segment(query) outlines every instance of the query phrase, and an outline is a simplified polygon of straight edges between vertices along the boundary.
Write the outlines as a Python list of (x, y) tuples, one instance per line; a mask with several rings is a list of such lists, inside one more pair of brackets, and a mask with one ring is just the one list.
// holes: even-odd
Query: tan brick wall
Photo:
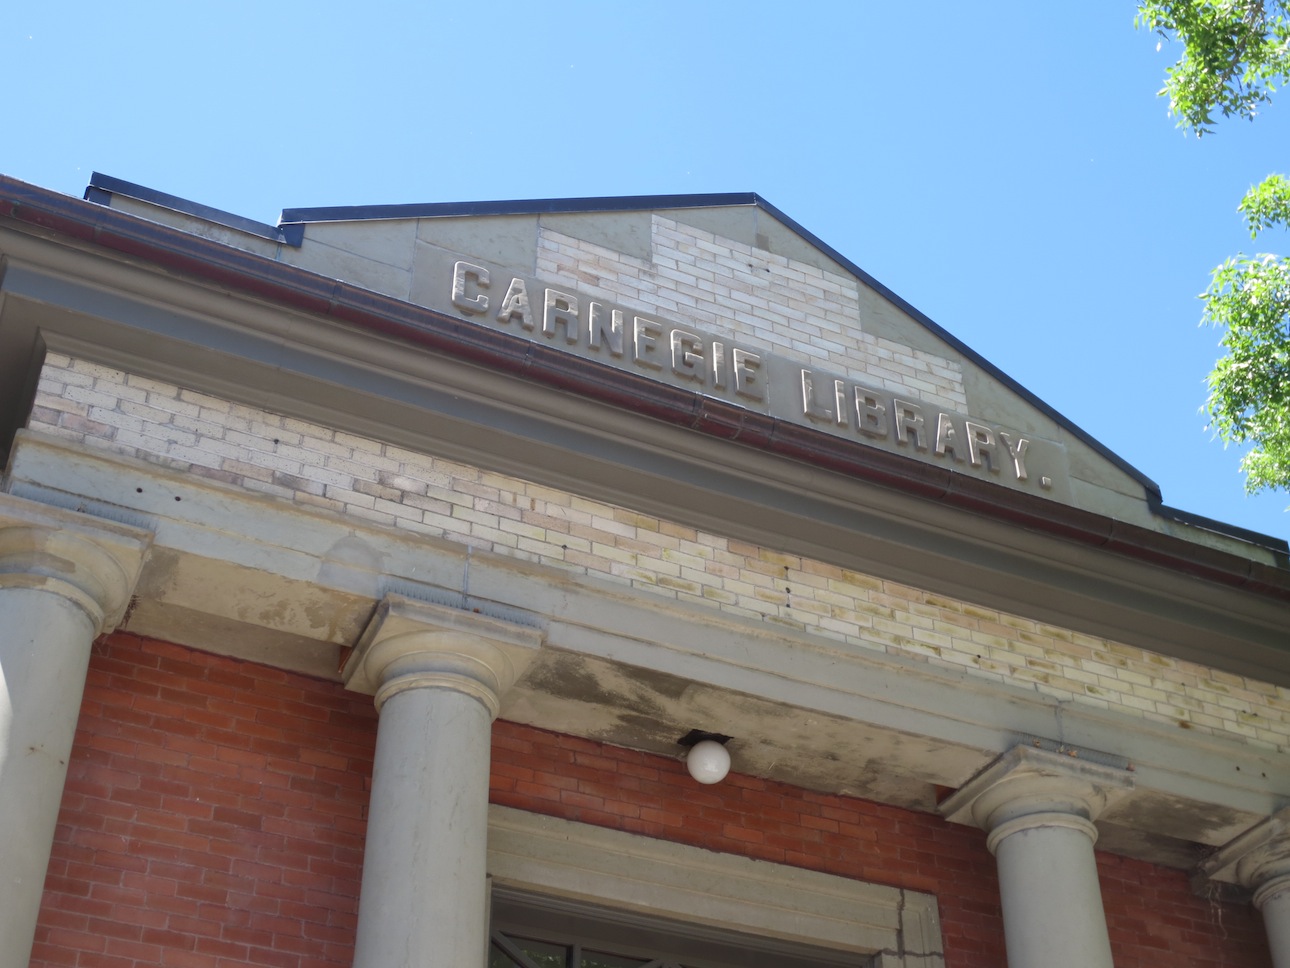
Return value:
[(543, 228), (539, 233), (537, 271), (543, 279), (593, 297), (651, 309), (664, 317), (693, 322), (696, 326), (862, 382), (920, 396), (924, 400), (962, 413), (968, 409), (958, 362), (864, 332), (862, 323), (867, 313), (892, 310), (850, 276), (831, 272), (655, 215), (652, 221), (652, 258), (644, 260)]
[(1058, 700), (1093, 705), (1202, 732), (1241, 738), (1251, 744), (1290, 752), (1290, 690), (932, 594), (912, 587), (723, 537), (542, 486), (244, 406), (53, 353), (45, 363), (31, 428), (310, 506), (384, 525), (459, 541), (475, 548), (633, 587), (642, 591), (848, 643), (854, 647), (900, 655), (1024, 687)]

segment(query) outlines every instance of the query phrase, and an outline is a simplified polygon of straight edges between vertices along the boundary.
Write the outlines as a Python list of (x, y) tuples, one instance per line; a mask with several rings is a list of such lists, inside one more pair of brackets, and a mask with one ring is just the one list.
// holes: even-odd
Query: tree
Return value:
[[(1226, 351), (1210, 375), (1206, 409), (1213, 428), (1224, 441), (1253, 446), (1241, 462), (1249, 493), (1272, 487), (1290, 490), (1290, 258), (1262, 252), (1253, 256), (1236, 255), (1214, 270), (1210, 286), (1204, 294), (1203, 322), (1225, 329), (1221, 342)], [(1253, 119), (1278, 86), (1290, 82), (1290, 0), (1141, 0), (1136, 23), (1183, 44), (1183, 55), (1167, 72), (1166, 84), (1159, 94), (1167, 97), (1180, 126), (1200, 137), (1212, 131), (1215, 115)], [(1254, 239), (1270, 228), (1290, 229), (1290, 179), (1273, 174), (1249, 190), (1238, 207)]]

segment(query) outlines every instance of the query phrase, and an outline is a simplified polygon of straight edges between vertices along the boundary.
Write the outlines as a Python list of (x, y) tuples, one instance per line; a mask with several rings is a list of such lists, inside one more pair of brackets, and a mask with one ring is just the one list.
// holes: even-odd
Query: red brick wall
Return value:
[(93, 968), (254, 966), (347, 966), (351, 963), (376, 716), (370, 698), (348, 693), (333, 684), (119, 633), (95, 644), (31, 964)]
[[(348, 693), (336, 685), (119, 633), (95, 646), (45, 894), (32, 966), (224, 968), (234, 966), (348, 966), (351, 960), (367, 797), (376, 722), (370, 698)], [(680, 762), (503, 722), (493, 730), (493, 801), (533, 811), (938, 895), (949, 968), (1002, 968), (1005, 960), (994, 866), (981, 833), (924, 815), (852, 798), (828, 796), (736, 774), (716, 787), (697, 787)], [(1190, 894), (1185, 874), (1110, 855), (1098, 855), (1117, 968), (1268, 968), (1270, 961), (1258, 916), (1248, 906), (1211, 904)]]
[[(500, 722), (494, 727), (492, 800), (498, 803), (699, 846), (935, 894), (941, 914), (947, 968), (1002, 968), (1006, 961), (996, 870), (983, 833), (927, 815), (853, 798), (828, 796), (735, 773), (716, 787), (698, 787), (678, 761)], [(1271, 968), (1262, 922), (1251, 906), (1210, 903), (1191, 894), (1186, 873), (1099, 852), (1098, 863), (1116, 968)]]

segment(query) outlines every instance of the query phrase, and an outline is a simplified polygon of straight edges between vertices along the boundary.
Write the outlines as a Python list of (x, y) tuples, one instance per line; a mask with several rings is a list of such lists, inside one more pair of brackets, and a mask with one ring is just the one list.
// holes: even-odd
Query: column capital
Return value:
[(347, 688), (374, 695), (378, 710), (391, 696), (411, 688), (444, 688), (467, 694), (482, 702), (493, 719), (499, 714), (501, 699), (534, 658), (542, 640), (542, 631), (491, 617), (391, 594), (385, 597), (341, 671)]
[(1275, 896), (1290, 893), (1290, 807), (1285, 807), (1260, 822), (1222, 847), (1203, 861), (1197, 868), (1199, 875), (1205, 879), (1238, 885), (1253, 892), (1253, 902), (1258, 909)]
[(1132, 791), (1133, 778), (1126, 770), (1100, 765), (1080, 758), (1019, 745), (996, 759), (940, 805), (941, 815), (951, 822), (974, 825), (988, 832), (988, 847), (993, 854), (1001, 841), (1016, 832), (1037, 827), (1064, 827), (1080, 830), (1094, 843), (1098, 835), (1093, 823), (1106, 808)]
[(0, 588), (20, 588), (48, 591), (64, 597), (83, 609), (93, 625), (95, 635), (111, 630), (123, 620), (153, 537), (150, 531), (0, 493)]

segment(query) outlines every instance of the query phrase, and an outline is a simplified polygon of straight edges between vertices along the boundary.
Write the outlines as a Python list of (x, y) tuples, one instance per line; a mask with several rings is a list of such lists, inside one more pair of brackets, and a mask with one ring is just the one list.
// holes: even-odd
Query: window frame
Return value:
[(937, 902), (933, 895), (708, 850), (494, 805), (489, 810), (488, 871), (501, 915), (519, 899), (542, 905), (553, 916), (563, 911), (569, 918), (594, 917), (595, 910), (625, 925), (675, 927), (702, 944), (728, 944), (736, 937), (752, 951), (787, 954), (794, 951), (823, 967), (872, 964), (873, 968), (944, 968)]

